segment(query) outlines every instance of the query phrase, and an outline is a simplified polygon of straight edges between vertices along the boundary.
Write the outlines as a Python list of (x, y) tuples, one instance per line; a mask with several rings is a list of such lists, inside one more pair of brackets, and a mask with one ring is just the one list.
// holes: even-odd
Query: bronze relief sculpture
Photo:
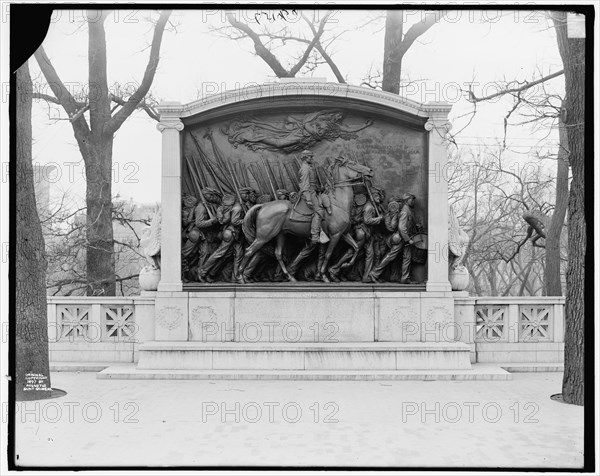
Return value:
[[(358, 132), (374, 124), (370, 119), (355, 127), (343, 125), (344, 113), (334, 110), (325, 110), (302, 115), (289, 115), (282, 121), (267, 121), (255, 119), (233, 121), (219, 131), (225, 135), (218, 137), (209, 129), (200, 137), (192, 130), (186, 139), (192, 152), (184, 154), (186, 189), (192, 192), (182, 197), (182, 272), (184, 282), (233, 282), (241, 284), (252, 282), (341, 281), (372, 283), (397, 281), (411, 285), (412, 236), (420, 231), (414, 213), (415, 195), (393, 196), (385, 205), (386, 191), (372, 184), (374, 172), (366, 163), (360, 163), (354, 152), (342, 152), (336, 157), (316, 157), (309, 147), (323, 140), (331, 141), (355, 139)], [(222, 151), (223, 141), (236, 148), (241, 144), (254, 155), (250, 158), (236, 161)], [(260, 151), (276, 151), (284, 156), (274, 162), (260, 154)], [(290, 154), (302, 150), (298, 157)]]

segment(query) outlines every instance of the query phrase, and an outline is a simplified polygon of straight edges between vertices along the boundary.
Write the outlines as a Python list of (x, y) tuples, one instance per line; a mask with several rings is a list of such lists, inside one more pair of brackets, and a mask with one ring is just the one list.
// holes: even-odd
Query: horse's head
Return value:
[(333, 178), (337, 182), (345, 182), (345, 183), (362, 180), (364, 177), (371, 178), (373, 177), (374, 173), (372, 169), (365, 165), (360, 164), (357, 162), (344, 157), (341, 155), (335, 159), (333, 165), (333, 170), (338, 170), (337, 175), (339, 176)]

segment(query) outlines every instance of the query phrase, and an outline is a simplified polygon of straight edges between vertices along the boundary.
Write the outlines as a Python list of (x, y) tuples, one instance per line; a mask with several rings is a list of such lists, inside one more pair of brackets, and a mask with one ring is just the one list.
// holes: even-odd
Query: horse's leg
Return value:
[(277, 236), (276, 240), (275, 255), (278, 262), (282, 271), (287, 276), (288, 280), (292, 282), (296, 282), (296, 279), (289, 273), (283, 260), (283, 251), (285, 243), (285, 233), (281, 233)]
[(311, 253), (316, 245), (309, 240), (308, 240), (304, 247), (296, 257), (292, 263), (287, 267), (290, 276), (294, 276), (303, 260), (307, 258)]
[(244, 272), (249, 262), (252, 258), (269, 240), (262, 237), (257, 237), (250, 246), (246, 249), (244, 253), (244, 257), (239, 267), (238, 272), (237, 280), (241, 283), (245, 283)]
[(337, 263), (332, 266), (329, 271), (331, 277), (335, 282), (340, 281), (338, 276), (341, 270), (343, 264), (352, 257), (355, 252), (356, 251), (352, 249), (348, 249), (340, 259), (339, 259)]
[(337, 244), (342, 236), (342, 233), (337, 233), (330, 237), (330, 241), (328, 244), (324, 259), (319, 270), (322, 276), (324, 281), (329, 282), (329, 280), (326, 274), (326, 269), (332, 254)]
[(249, 261), (243, 272), (243, 276), (245, 280), (248, 280), (252, 275), (260, 263), (260, 262), (263, 257), (264, 253), (261, 248), (255, 253)]
[(323, 274), (321, 271), (322, 265), (324, 261), (326, 252), (328, 245), (323, 244), (319, 244), (318, 257), (316, 271), (315, 280), (321, 281), (322, 280), (328, 282), (326, 276), (324, 280), (323, 278)]
[(350, 234), (347, 233), (343, 235), (343, 237), (347, 243), (348, 242), (353, 249), (354, 254), (349, 262), (343, 264), (342, 268), (348, 268), (353, 266), (360, 252), (364, 245), (365, 241), (366, 240), (362, 239), (357, 242), (354, 239)]

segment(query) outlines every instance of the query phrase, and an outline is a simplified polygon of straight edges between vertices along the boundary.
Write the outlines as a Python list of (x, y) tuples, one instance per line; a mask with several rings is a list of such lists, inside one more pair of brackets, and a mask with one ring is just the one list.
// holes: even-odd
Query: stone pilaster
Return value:
[(448, 121), (448, 114), (452, 105), (445, 103), (427, 103), (424, 108), (428, 115), (428, 120), (425, 125), (425, 129), (429, 132), (428, 145), (428, 175), (428, 240), (429, 244), (428, 257), (428, 277), (426, 290), (435, 292), (444, 291), (450, 291), (451, 287), (448, 278), (448, 195), (447, 172), (447, 145), (446, 136), (452, 125)]

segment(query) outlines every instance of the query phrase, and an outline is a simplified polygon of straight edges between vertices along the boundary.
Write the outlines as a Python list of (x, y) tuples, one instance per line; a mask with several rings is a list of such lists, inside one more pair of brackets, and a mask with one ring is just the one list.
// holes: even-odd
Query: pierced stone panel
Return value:
[(481, 305), (475, 305), (476, 329), (475, 342), (493, 342), (506, 341), (508, 334), (507, 330), (508, 322), (508, 315), (507, 306)]
[(124, 341), (135, 339), (136, 327), (134, 313), (134, 308), (130, 306), (103, 306), (102, 311), (102, 316), (103, 340), (111, 340)]
[(57, 319), (59, 328), (61, 332), (61, 339), (65, 339), (78, 340), (87, 339), (89, 335), (90, 319), (90, 306), (58, 306), (57, 311)]
[(552, 306), (526, 306), (522, 305), (519, 309), (519, 342), (527, 342), (552, 341)]

